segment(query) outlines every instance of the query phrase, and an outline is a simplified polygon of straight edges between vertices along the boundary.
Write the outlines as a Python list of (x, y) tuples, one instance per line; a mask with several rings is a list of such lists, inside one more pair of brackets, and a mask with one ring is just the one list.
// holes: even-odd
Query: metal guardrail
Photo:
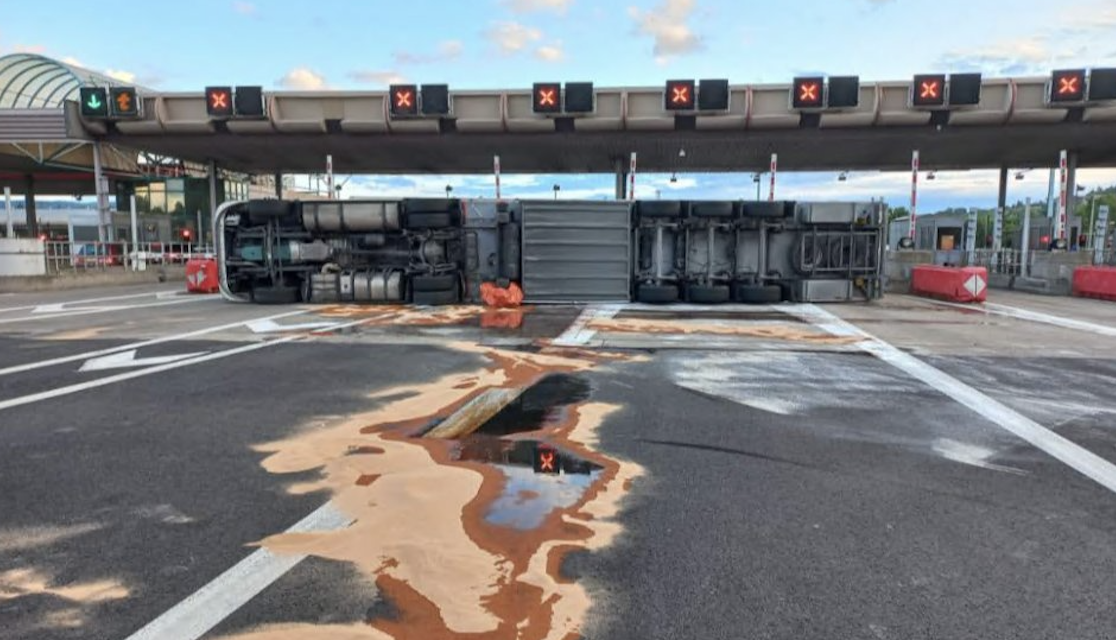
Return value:
[(150, 266), (174, 264), (185, 264), (190, 258), (214, 257), (213, 246), (184, 243), (171, 243), (155, 242), (134, 244), (126, 242), (85, 242), (49, 241), (44, 243), (44, 256), (47, 275), (92, 271), (128, 271), (145, 269)]
[[(966, 266), (981, 266), (986, 268), (990, 274), (999, 274), (1017, 276), (1029, 275), (1023, 273), (1023, 251), (1016, 249), (977, 249), (966, 257)], [(1037, 252), (1031, 249), (1027, 257), (1027, 265), (1034, 264), (1034, 257)]]

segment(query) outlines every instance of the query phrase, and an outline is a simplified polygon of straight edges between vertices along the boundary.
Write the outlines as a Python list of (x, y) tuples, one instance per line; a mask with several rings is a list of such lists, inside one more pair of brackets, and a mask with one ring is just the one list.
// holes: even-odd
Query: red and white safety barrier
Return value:
[(911, 291), (915, 294), (949, 301), (967, 303), (985, 301), (987, 297), (988, 281), (987, 269), (983, 267), (970, 267), (958, 268), (927, 265), (920, 265), (912, 268), (911, 283)]
[(1080, 266), (1075, 269), (1073, 277), (1072, 288), (1073, 296), (1096, 298), (1105, 300), (1116, 301), (1116, 267), (1100, 266)]
[(777, 154), (773, 153), (771, 156), (770, 165), (770, 178), (769, 197), (769, 201), (774, 202), (775, 200), (776, 181), (778, 158)]

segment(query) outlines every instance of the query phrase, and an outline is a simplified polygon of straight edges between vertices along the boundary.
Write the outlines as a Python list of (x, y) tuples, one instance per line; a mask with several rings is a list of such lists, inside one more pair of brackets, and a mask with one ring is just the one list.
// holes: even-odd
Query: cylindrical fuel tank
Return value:
[(333, 233), (395, 231), (401, 229), (398, 203), (390, 202), (333, 201), (329, 202), (302, 202), (302, 222), (305, 229), (310, 232)]

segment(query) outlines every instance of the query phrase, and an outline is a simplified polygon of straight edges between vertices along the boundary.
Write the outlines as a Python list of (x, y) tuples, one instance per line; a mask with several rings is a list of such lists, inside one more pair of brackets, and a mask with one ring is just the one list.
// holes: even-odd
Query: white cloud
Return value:
[(109, 69), (104, 70), (105, 75), (116, 80), (127, 83), (134, 83), (136, 80), (136, 74), (128, 71)]
[(430, 64), (451, 61), (461, 56), (464, 50), (464, 46), (462, 42), (458, 40), (450, 40), (440, 43), (435, 53), (431, 54), (427, 54), (404, 52), (395, 52), (394, 58), (396, 65), (421, 64)]
[(399, 73), (389, 70), (362, 70), (349, 73), (349, 78), (359, 83), (379, 85), (388, 86), (386, 85), (406, 83), (407, 79)]
[(1062, 27), (1073, 30), (1093, 31), (1098, 30), (1107, 30), (1116, 28), (1116, 9), (1107, 4), (1096, 3), (1089, 5), (1082, 4), (1063, 8), (1058, 22)]
[(636, 7), (629, 7), (628, 11), (631, 18), (635, 21), (637, 30), (640, 34), (652, 37), (654, 41), (653, 54), (658, 58), (679, 55), (696, 52), (703, 47), (702, 40), (693, 30), (688, 22), (695, 10), (696, 0), (665, 0), (650, 11), (644, 11)]
[(323, 77), (319, 74), (305, 67), (296, 67), (275, 82), (279, 85), (285, 88), (300, 90), (320, 90), (329, 88)]
[(558, 62), (564, 59), (565, 55), (560, 42), (550, 45), (542, 46), (536, 49), (535, 54), (536, 58), (548, 62)]
[(548, 11), (560, 14), (564, 14), (572, 3), (572, 0), (502, 0), (502, 4), (514, 13), (526, 13), (533, 12)]
[(517, 53), (523, 50), (529, 45), (542, 39), (542, 33), (539, 29), (514, 22), (497, 22), (491, 26), (485, 34), (486, 39), (496, 44), (504, 54), (510, 54)]
[(1070, 46), (1053, 44), (1051, 37), (1043, 35), (1031, 35), (1006, 40), (1002, 40), (979, 46), (948, 51), (941, 59), (941, 64), (951, 69), (970, 68), (995, 74), (1012, 75), (1036, 74), (1044, 75), (1055, 65), (1081, 59), (1087, 54), (1087, 47), (1081, 42), (1075, 42)]
[(256, 6), (250, 2), (240, 1), (235, 1), (232, 6), (235, 12), (241, 15), (248, 16), (252, 16), (256, 14), (257, 10)]
[(61, 62), (73, 66), (81, 67), (85, 67), (84, 63), (75, 57), (71, 56), (66, 56), (61, 59)]

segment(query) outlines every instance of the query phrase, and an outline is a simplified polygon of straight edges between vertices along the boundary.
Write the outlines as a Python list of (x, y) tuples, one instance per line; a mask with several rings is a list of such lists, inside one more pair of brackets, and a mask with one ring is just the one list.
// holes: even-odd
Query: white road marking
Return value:
[[(153, 345), (192, 338), (243, 326), (253, 320), (245, 320), (226, 324), (119, 346), (41, 361), (8, 367), (0, 370), (0, 376), (23, 372), (51, 366), (89, 359), (131, 349), (137, 349)], [(309, 313), (308, 309), (289, 312), (256, 319), (255, 320), (273, 320)]]
[[(80, 300), (69, 301), (58, 303), (50, 303), (53, 305), (81, 305), (90, 303), (134, 299), (155, 296), (158, 298), (161, 294), (166, 292), (149, 292), (147, 293), (123, 295)], [(51, 306), (47, 304), (41, 305), (31, 305), (16, 307), (4, 308), (0, 308), (0, 313), (18, 311), (33, 310), (40, 307)], [(6, 294), (10, 296), (15, 294)]]
[(1093, 480), (1112, 492), (1116, 492), (1116, 465), (1048, 429), (974, 388), (826, 311), (812, 304), (783, 307), (786, 311), (811, 323), (834, 335), (863, 338), (859, 345), (865, 351), (926, 384)]
[(136, 359), (137, 349), (133, 349), (87, 360), (77, 371), (82, 372), (98, 371), (119, 368), (129, 368), (159, 365), (204, 355), (209, 352), (198, 352), (141, 358)]
[(618, 304), (610, 304), (608, 305), (593, 305), (585, 309), (564, 332), (555, 339), (552, 344), (556, 346), (586, 346), (597, 332), (587, 326), (593, 319), (610, 319), (616, 315), (626, 306)]
[(245, 325), (255, 333), (267, 333), (289, 331), (302, 331), (328, 329), (338, 326), (340, 323), (326, 321), (322, 322), (313, 322), (285, 325), (278, 324), (273, 318), (263, 318), (249, 322)]
[[(307, 556), (299, 554), (278, 555), (260, 547), (238, 563), (136, 632), (125, 640), (197, 640), (301, 562)], [(287, 530), (288, 533), (338, 530), (348, 527), (353, 520), (330, 503), (326, 503)]]
[(217, 294), (211, 294), (151, 303), (134, 305), (121, 305), (83, 309), (65, 310), (61, 312), (16, 318), (7, 318), (0, 320), (0, 324), (6, 324), (22, 322), (47, 320), (99, 313), (118, 311), (129, 311), (137, 309), (158, 307), (195, 302), (221, 300), (221, 296)]
[[(983, 309), (986, 313), (1046, 324), (1076, 330), (1089, 332), (1109, 337), (1116, 337), (1116, 327), (1098, 324), (999, 304), (991, 303), (985, 303)], [(938, 305), (969, 310), (979, 310), (982, 308), (965, 305), (935, 300), (926, 300)]]
[(325, 335), (330, 332), (369, 322), (375, 318), (365, 318), (360, 320), (344, 323), (328, 329), (320, 329), (307, 333), (292, 335), (267, 341), (248, 344), (243, 346), (207, 354), (196, 357), (97, 379), (7, 400), (0, 401), (0, 410), (7, 409), (67, 395), (119, 382), (178, 368), (240, 354), (317, 335)]
[(0, 401), (0, 411), (41, 401), (55, 398), (119, 382), (191, 365), (249, 352), (288, 342), (305, 337), (304, 335), (294, 335), (263, 342), (259, 342), (183, 360), (119, 374), (10, 399)]

